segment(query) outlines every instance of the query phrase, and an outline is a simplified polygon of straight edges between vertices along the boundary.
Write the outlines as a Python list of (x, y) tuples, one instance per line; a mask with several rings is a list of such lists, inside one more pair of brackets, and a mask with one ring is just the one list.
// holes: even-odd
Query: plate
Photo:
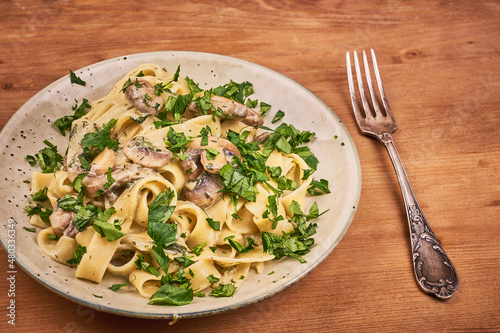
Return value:
[[(5, 249), (9, 252), (9, 223), (15, 222), (15, 242), (16, 264), (43, 285), (60, 295), (90, 308), (120, 315), (147, 318), (178, 318), (202, 316), (238, 308), (266, 298), (281, 291), (304, 277), (320, 264), (337, 245), (347, 230), (354, 216), (359, 199), (361, 186), (361, 169), (355, 146), (348, 132), (340, 120), (327, 105), (311, 92), (292, 80), (270, 69), (246, 61), (214, 54), (176, 51), (135, 54), (103, 61), (76, 71), (77, 75), (88, 83), (84, 86), (71, 84), (68, 76), (62, 78), (42, 90), (21, 107), (7, 123), (0, 134), (1, 159), (0, 164), (0, 190), (5, 194), (1, 196), (0, 214), (5, 221), (0, 229), (0, 240)], [(60, 135), (53, 125), (55, 120), (66, 114), (72, 114), (71, 107), (84, 98), (92, 101), (106, 95), (115, 83), (128, 72), (142, 63), (154, 63), (173, 71), (180, 65), (182, 76), (188, 76), (205, 89), (228, 83), (231, 79), (237, 82), (248, 81), (253, 83), (255, 94), (251, 97), (272, 105), (271, 111), (266, 118), (265, 126), (277, 127), (270, 122), (276, 111), (281, 110), (285, 112), (284, 122), (292, 124), (300, 130), (313, 130), (317, 137), (308, 145), (320, 161), (315, 179), (328, 179), (332, 193), (308, 199), (308, 207), (316, 200), (321, 211), (330, 210), (316, 221), (318, 225), (315, 244), (305, 258), (308, 263), (302, 264), (292, 258), (284, 258), (267, 263), (264, 272), (259, 275), (252, 270), (234, 296), (229, 298), (216, 298), (212, 297), (196, 298), (191, 304), (183, 306), (159, 306), (147, 305), (148, 300), (139, 296), (137, 292), (113, 292), (107, 287), (123, 281), (107, 273), (99, 285), (74, 278), (75, 269), (56, 263), (43, 253), (36, 243), (36, 233), (26, 231), (23, 227), (32, 227), (24, 211), (24, 206), (32, 204), (29, 194), (30, 185), (25, 182), (38, 167), (30, 167), (25, 158), (45, 147), (43, 140), (47, 139), (58, 146), (60, 153), (64, 153), (68, 138)]]

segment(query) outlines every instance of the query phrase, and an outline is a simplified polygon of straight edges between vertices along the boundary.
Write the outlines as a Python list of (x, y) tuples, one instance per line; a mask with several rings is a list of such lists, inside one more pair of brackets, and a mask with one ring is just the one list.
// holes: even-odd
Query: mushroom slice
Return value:
[(181, 162), (181, 166), (186, 173), (187, 180), (197, 179), (203, 170), (217, 175), (223, 166), (229, 162), (232, 162), (234, 156), (237, 156), (241, 161), (241, 155), (236, 146), (226, 139), (214, 137), (208, 137), (208, 143), (204, 146), (201, 145), (202, 138), (197, 138), (192, 141), (185, 154), (189, 156)]
[(254, 142), (258, 142), (261, 145), (263, 145), (267, 140), (272, 132), (264, 132), (260, 134), (255, 136), (253, 140)]
[(156, 95), (154, 85), (145, 79), (143, 78), (131, 78), (131, 83), (124, 91), (125, 95), (127, 98), (139, 112), (151, 114), (155, 114), (163, 107), (164, 103), (161, 97)]
[(52, 213), (49, 217), (50, 223), (55, 234), (59, 236), (66, 235), (66, 236), (74, 238), (78, 232), (78, 231), (74, 225), (73, 220), (76, 214), (75, 212), (71, 211), (64, 210), (58, 207), (57, 207)]
[[(213, 95), (210, 100), (215, 110), (212, 110), (213, 113), (216, 109), (221, 109), (223, 113), (223, 118), (231, 119), (240, 121), (247, 125), (254, 127), (262, 126), (264, 122), (262, 117), (254, 110), (242, 104), (230, 99), (221, 96)], [(192, 102), (188, 104), (188, 109), (196, 114), (201, 115), (202, 113), (195, 103), (196, 102)]]
[(183, 188), (181, 194), (185, 199), (191, 202), (201, 208), (205, 208), (211, 205), (220, 198), (224, 194), (220, 192), (223, 188), (223, 184), (221, 179), (219, 175), (203, 172), (200, 177), (193, 180), (187, 182)]
[(84, 186), (86, 193), (89, 198), (94, 198), (98, 196), (100, 192), (105, 193), (112, 191), (123, 185), (130, 183), (146, 176), (147, 175), (151, 174), (152, 170), (148, 168), (141, 167), (136, 164), (125, 164), (127, 165), (115, 167), (110, 174), (114, 181), (107, 189), (103, 186), (108, 182), (107, 174), (96, 174), (91, 171), (82, 181), (82, 185)]
[(172, 153), (168, 149), (164, 148), (158, 148), (152, 145), (150, 142), (146, 141), (144, 137), (140, 136), (136, 136), (124, 145), (123, 150), (124, 154), (131, 160), (136, 163), (149, 168), (157, 168), (163, 166), (171, 162), (172, 157)]

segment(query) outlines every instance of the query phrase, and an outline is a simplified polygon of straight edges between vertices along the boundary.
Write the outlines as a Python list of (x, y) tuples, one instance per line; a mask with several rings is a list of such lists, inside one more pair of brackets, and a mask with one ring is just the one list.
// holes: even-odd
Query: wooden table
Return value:
[[(280, 1), (274, 0), (164, 1), (156, 6), (144, 1), (59, 0), (49, 1), (21, 0), (0, 2), (0, 123), (2, 127), (17, 109), (37, 92), (72, 69), (77, 69), (105, 59), (135, 53), (164, 50), (200, 51), (228, 55), (257, 63), (282, 73), (314, 92), (338, 114), (353, 137), (361, 160), (363, 184), (359, 207), (349, 230), (334, 252), (315, 270), (300, 282), (271, 298), (240, 309), (213, 316), (182, 320), (169, 327), (168, 322), (119, 317), (80, 306), (50, 292), (22, 271), (16, 275), (16, 328), (20, 331), (69, 332), (104, 331), (133, 332), (137, 331), (242, 332), (341, 331), (364, 332), (473, 332), (500, 331), (500, 187), (499, 183), (500, 163), (500, 3), (494, 0), (462, 1), (372, 1)], [(384, 147), (374, 140), (360, 135), (353, 117), (348, 94), (345, 65), (345, 51), (376, 49), (385, 88), (399, 127), (394, 138), (423, 210), (459, 273), (460, 285), (455, 295), (444, 303), (421, 292), (414, 279), (409, 248), (408, 227), (397, 180)], [(0, 250), (0, 332), (12, 328), (7, 323), (7, 254)]]

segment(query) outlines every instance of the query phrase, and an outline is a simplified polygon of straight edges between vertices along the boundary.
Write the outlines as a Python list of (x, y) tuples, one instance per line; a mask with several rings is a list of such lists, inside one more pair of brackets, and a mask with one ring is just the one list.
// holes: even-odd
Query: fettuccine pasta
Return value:
[(32, 198), (39, 202), (36, 207), (26, 207), (33, 226), (44, 228), (38, 233), (37, 242), (43, 252), (57, 262), (76, 267), (75, 278), (101, 283), (105, 274), (121, 276), (124, 283), (112, 286), (115, 291), (124, 286), (133, 287), (152, 304), (183, 305), (208, 292), (214, 297), (231, 296), (252, 270), (261, 272), (266, 262), (286, 255), (302, 261), (312, 244), (315, 224), (308, 221), (320, 215), (315, 204), (306, 212), (305, 196), (318, 193), (318, 184), (312, 176), (318, 162), (308, 148), (300, 145), (310, 140), (314, 133), (297, 131), (292, 125), (282, 124), (274, 131), (264, 127), (261, 115), (269, 105), (248, 99), (252, 86), (247, 82), (239, 84), (233, 82), (212, 90), (202, 90), (190, 79), (168, 71), (154, 64), (144, 64), (132, 70), (116, 83), (108, 95), (89, 104), (85, 99), (80, 106), (75, 105), (75, 115), (62, 118), (55, 123), (63, 134), (71, 127), (65, 159), (58, 158), (57, 147), (50, 145), (35, 156), (28, 156), (29, 163), (39, 161), (44, 171), (32, 173)]

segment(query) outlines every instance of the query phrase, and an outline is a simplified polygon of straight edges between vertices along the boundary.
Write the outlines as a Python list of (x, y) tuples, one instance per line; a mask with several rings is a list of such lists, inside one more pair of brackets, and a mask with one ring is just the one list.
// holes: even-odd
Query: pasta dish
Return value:
[[(153, 64), (144, 64), (132, 70), (116, 83), (107, 95), (90, 103), (85, 99), (74, 106), (74, 114), (59, 118), (54, 125), (69, 139), (66, 153), (60, 156), (56, 146), (45, 140), (47, 147), (27, 159), (31, 165), (39, 164), (42, 170), (33, 173), (31, 181), (33, 205), (26, 207), (32, 225), (41, 228), (37, 236), (38, 247), (56, 262), (75, 267), (75, 277), (97, 283), (101, 282), (106, 273), (123, 277), (123, 283), (107, 286), (114, 291), (124, 288), (134, 288), (153, 305), (187, 305), (196, 297), (231, 297), (253, 271), (260, 273), (267, 261), (289, 257), (305, 263), (304, 256), (314, 244), (315, 223), (309, 222), (321, 215), (316, 204), (306, 208), (306, 196), (329, 193), (327, 181), (312, 178), (319, 162), (306, 145), (314, 136), (314, 132), (297, 130), (294, 126), (282, 123), (274, 129), (264, 126), (264, 118), (272, 106), (250, 98), (254, 88), (250, 82), (237, 83), (232, 81), (220, 87), (203, 90), (191, 78), (180, 76), (180, 66), (174, 73)], [(279, 122), (285, 113), (279, 109), (271, 123)], [(86, 84), (71, 72), (72, 84)]]

